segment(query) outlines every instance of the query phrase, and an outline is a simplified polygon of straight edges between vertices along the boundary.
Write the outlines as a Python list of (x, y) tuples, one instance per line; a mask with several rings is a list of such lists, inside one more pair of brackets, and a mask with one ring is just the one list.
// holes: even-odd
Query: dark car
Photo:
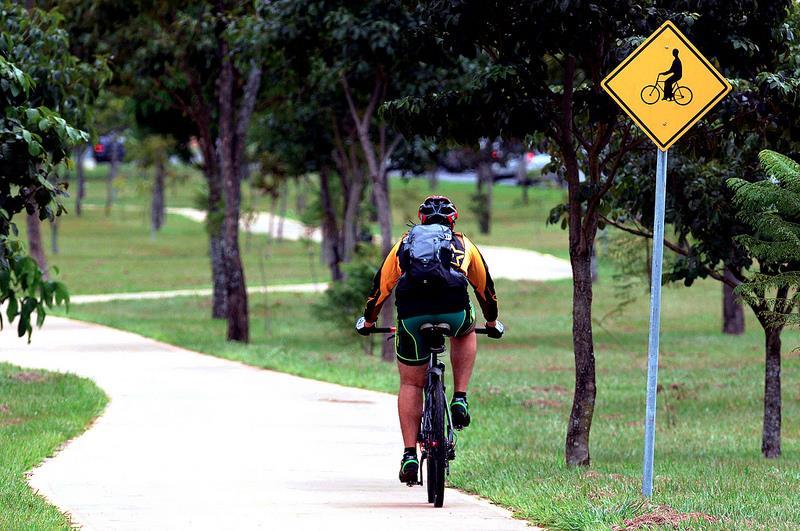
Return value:
[(93, 152), (94, 160), (98, 163), (110, 163), (112, 159), (112, 154), (116, 152), (117, 161), (122, 161), (125, 155), (124, 138), (119, 136), (105, 135), (100, 137), (98, 142), (93, 147)]

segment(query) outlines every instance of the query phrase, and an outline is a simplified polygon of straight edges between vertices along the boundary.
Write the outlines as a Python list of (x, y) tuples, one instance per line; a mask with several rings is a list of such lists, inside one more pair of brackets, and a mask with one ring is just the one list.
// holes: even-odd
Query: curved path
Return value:
[(110, 404), (94, 426), (32, 472), (29, 484), (86, 529), (414, 529), (502, 530), (527, 528), (525, 524), (489, 503), (450, 489), (443, 509), (431, 509), (421, 488), (407, 488), (396, 481), (400, 441), (393, 396), (320, 382), (264, 370), (166, 345), (134, 334), (71, 320), (49, 317), (43, 329), (35, 331), (31, 345), (15, 336), (10, 325), (0, 334), (0, 359), (24, 366), (71, 372), (91, 378), (111, 396)]
[[(514, 280), (544, 281), (566, 279), (572, 278), (571, 266), (568, 261), (554, 256), (527, 249), (481, 245), (480, 247), (493, 278), (497, 279), (502, 278)], [(259, 234), (267, 234), (276, 231), (281, 218), (267, 212), (261, 212), (241, 221), (241, 230)], [(284, 218), (282, 238), (288, 240), (310, 239), (317, 242), (321, 241), (321, 231), (317, 228), (308, 227), (297, 221)], [(191, 208), (168, 208), (168, 213), (182, 216), (198, 222), (204, 221), (206, 212)]]

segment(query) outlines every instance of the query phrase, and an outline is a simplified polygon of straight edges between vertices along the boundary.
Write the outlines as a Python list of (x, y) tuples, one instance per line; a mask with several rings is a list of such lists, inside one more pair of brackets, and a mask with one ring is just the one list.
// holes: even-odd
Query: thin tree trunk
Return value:
[(491, 229), (492, 190), (493, 188), (493, 176), (490, 163), (486, 162), (479, 163), (477, 174), (477, 196), (479, 203), (477, 207), (479, 230), (481, 234), (489, 234)]
[(57, 217), (50, 222), (51, 236), (50, 243), (51, 241), (51, 255), (58, 255), (60, 251), (58, 240), (59, 232), (59, 226), (60, 222), (59, 217)]
[(118, 173), (119, 167), (119, 155), (117, 145), (117, 135), (111, 135), (111, 158), (106, 183), (106, 192), (105, 215), (109, 217), (114, 199), (114, 181)]
[(165, 214), (165, 197), (164, 193), (165, 175), (166, 172), (164, 162), (160, 161), (156, 166), (151, 206), (151, 237), (155, 238), (157, 233), (164, 224)]
[(764, 330), (765, 336), (765, 377), (764, 410), (762, 441), (762, 452), (765, 458), (775, 458), (781, 455), (781, 420), (782, 416), (781, 407), (782, 403), (781, 396), (781, 337), (782, 327), (772, 327), (766, 326)]
[(227, 340), (232, 341), (249, 342), (248, 302), (245, 279), (239, 245), (239, 224), (241, 197), (241, 167), (243, 159), (245, 137), (260, 83), (261, 70), (254, 66), (250, 71), (243, 93), (238, 114), (234, 108), (234, 70), (227, 44), (223, 41), (221, 47), (222, 66), (218, 88), (219, 112), (219, 145), (220, 165), (225, 201), (225, 213), (223, 227), (223, 242), (227, 295)]
[(29, 253), (34, 259), (43, 273), (47, 276), (47, 263), (41, 237), (41, 223), (36, 212), (35, 214), (27, 214), (26, 218)]
[(202, 144), (204, 163), (204, 173), (208, 188), (206, 227), (209, 239), (209, 256), (211, 265), (212, 281), (212, 318), (217, 319), (227, 318), (227, 298), (224, 255), (222, 241), (222, 211), (224, 207), (222, 186), (218, 168), (218, 157), (210, 138), (205, 138)]
[(358, 217), (364, 190), (364, 182), (360, 175), (354, 175), (348, 191), (345, 196), (346, 201), (344, 214), (343, 227), (342, 261), (348, 262), (353, 258), (359, 238), (360, 226)]
[[(724, 334), (737, 335), (742, 335), (745, 331), (745, 321), (743, 304), (730, 285), (726, 283), (722, 283), (722, 291), (723, 321), (722, 330)], [(724, 272), (724, 277), (731, 281), (735, 281), (736, 277), (730, 269), (726, 268)]]
[(589, 466), (590, 462), (589, 439), (594, 410), (596, 394), (595, 373), (595, 359), (593, 349), (593, 340), (591, 316), (592, 304), (591, 256), (589, 252), (581, 254), (570, 252), (573, 275), (573, 341), (575, 365), (575, 389), (572, 408), (567, 431), (566, 446), (566, 461), (569, 466)]
[(80, 217), (82, 213), (82, 203), (85, 196), (85, 177), (83, 159), (85, 151), (85, 145), (80, 146), (75, 148), (74, 152), (77, 190), (76, 197), (76, 203), (75, 210), (76, 216)]
[(277, 239), (283, 239), (284, 235), (284, 227), (287, 210), (288, 194), (288, 181), (281, 188), (281, 194), (279, 208), (279, 215), (277, 231)]
[(341, 261), (341, 238), (337, 224), (336, 217), (331, 194), (328, 168), (323, 166), (320, 170), (319, 174), (320, 178), (320, 196), (322, 208), (322, 238), (323, 236), (322, 249), (323, 259), (328, 266), (331, 272), (332, 281), (339, 281), (344, 278), (340, 267)]

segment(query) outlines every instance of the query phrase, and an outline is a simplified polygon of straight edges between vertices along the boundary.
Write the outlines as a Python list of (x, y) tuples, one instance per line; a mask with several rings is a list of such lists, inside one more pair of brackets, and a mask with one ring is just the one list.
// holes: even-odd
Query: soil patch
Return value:
[(556, 408), (560, 407), (561, 403), (555, 400), (535, 399), (523, 400), (522, 405), (528, 408), (531, 408), (535, 406), (545, 409), (548, 408)]
[(551, 393), (561, 396), (568, 395), (568, 390), (564, 386), (556, 385), (552, 385), (548, 386), (532, 386), (531, 388), (534, 392)]
[(0, 414), (5, 414), (9, 412), (10, 410), (9, 406), (8, 405), (4, 403), (0, 403)]
[(617, 526), (613, 528), (616, 531), (643, 529), (648, 529), (656, 527), (670, 527), (677, 529), (682, 524), (687, 522), (700, 520), (711, 523), (717, 522), (717, 519), (709, 515), (697, 512), (689, 513), (682, 513), (669, 506), (661, 505), (656, 507), (650, 512), (643, 514), (632, 519), (626, 520), (622, 526)]
[(46, 375), (39, 372), (29, 371), (24, 371), (20, 372), (16, 372), (9, 375), (9, 378), (16, 381), (27, 383), (36, 383), (45, 381), (48, 377)]
[(366, 400), (352, 400), (348, 399), (328, 398), (320, 398), (319, 401), (335, 403), (358, 404), (373, 404), (374, 402)]

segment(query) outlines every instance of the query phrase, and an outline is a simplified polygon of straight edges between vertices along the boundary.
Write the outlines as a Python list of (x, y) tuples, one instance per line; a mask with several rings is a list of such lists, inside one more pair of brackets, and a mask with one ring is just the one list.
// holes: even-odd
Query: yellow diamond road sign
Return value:
[(697, 122), (732, 89), (729, 83), (671, 22), (667, 21), (647, 39), (602, 81), (602, 86), (623, 109), (661, 150), (666, 150)]

